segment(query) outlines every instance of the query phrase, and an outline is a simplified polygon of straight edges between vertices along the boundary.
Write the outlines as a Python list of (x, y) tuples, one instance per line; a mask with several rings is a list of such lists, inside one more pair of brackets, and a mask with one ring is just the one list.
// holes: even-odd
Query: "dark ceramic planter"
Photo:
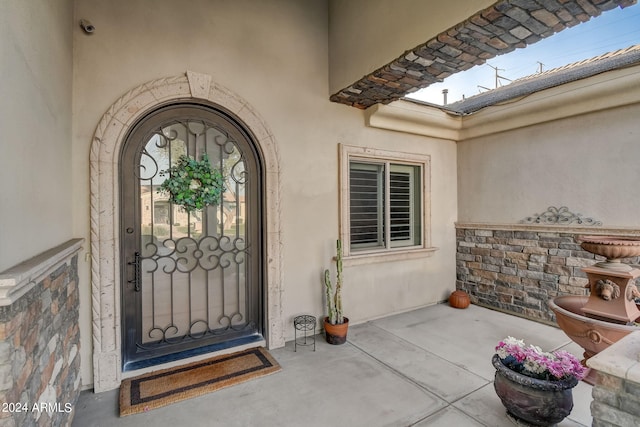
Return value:
[(503, 364), (498, 355), (493, 355), (492, 363), (496, 370), (494, 384), (495, 390), (507, 410), (508, 414), (531, 425), (538, 426), (550, 426), (558, 423), (568, 416), (573, 408), (572, 389), (579, 382), (576, 378), (560, 381), (548, 381), (532, 378), (513, 371)]
[(344, 323), (340, 324), (333, 325), (328, 321), (328, 317), (325, 317), (324, 321), (324, 325), (326, 341), (330, 344), (337, 345), (344, 344), (347, 338), (348, 324), (349, 321), (347, 317), (344, 317)]

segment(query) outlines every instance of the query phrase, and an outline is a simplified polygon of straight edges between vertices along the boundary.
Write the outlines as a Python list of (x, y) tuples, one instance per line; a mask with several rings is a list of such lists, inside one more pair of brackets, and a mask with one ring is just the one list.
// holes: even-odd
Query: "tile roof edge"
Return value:
[(517, 98), (535, 93), (540, 91), (583, 79), (607, 72), (640, 64), (640, 44), (639, 44), (574, 63), (536, 74), (518, 79), (508, 85), (482, 93), (448, 105), (438, 105), (406, 98), (405, 100), (438, 108), (449, 113), (460, 115), (472, 114), (484, 108)]

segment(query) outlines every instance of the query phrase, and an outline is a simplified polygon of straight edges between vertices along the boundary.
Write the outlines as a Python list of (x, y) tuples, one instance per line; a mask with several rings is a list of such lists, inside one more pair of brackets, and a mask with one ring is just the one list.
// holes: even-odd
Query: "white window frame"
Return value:
[[(343, 243), (343, 260), (346, 265), (368, 264), (368, 263), (409, 259), (426, 257), (431, 255), (438, 249), (431, 246), (430, 207), (431, 196), (430, 191), (430, 155), (418, 154), (339, 144), (340, 182), (340, 237)], [(421, 239), (417, 245), (387, 248), (377, 248), (352, 250), (350, 238), (350, 161), (358, 161), (376, 163), (386, 163), (403, 164), (421, 167), (421, 213), (420, 217)]]

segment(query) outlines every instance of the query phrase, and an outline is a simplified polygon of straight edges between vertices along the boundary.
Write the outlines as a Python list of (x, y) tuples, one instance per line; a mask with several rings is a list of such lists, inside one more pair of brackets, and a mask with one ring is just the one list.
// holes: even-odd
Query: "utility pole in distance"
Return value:
[(506, 71), (503, 69), (501, 69), (497, 67), (492, 66), (489, 64), (485, 64), (495, 70), (495, 87), (496, 89), (499, 87), (500, 79), (509, 81), (510, 83), (512, 80), (502, 76), (499, 73), (499, 71)]

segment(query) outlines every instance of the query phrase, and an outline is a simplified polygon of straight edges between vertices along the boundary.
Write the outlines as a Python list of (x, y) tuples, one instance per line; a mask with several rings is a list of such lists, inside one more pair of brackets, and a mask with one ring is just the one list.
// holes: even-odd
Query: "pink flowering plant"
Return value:
[(566, 351), (558, 350), (550, 353), (541, 351), (540, 347), (530, 345), (526, 346), (524, 341), (510, 336), (499, 342), (496, 348), (496, 353), (504, 365), (514, 371), (533, 378), (552, 381), (568, 379), (574, 377), (579, 381), (585, 376), (586, 368), (582, 366), (579, 360), (574, 356)]

